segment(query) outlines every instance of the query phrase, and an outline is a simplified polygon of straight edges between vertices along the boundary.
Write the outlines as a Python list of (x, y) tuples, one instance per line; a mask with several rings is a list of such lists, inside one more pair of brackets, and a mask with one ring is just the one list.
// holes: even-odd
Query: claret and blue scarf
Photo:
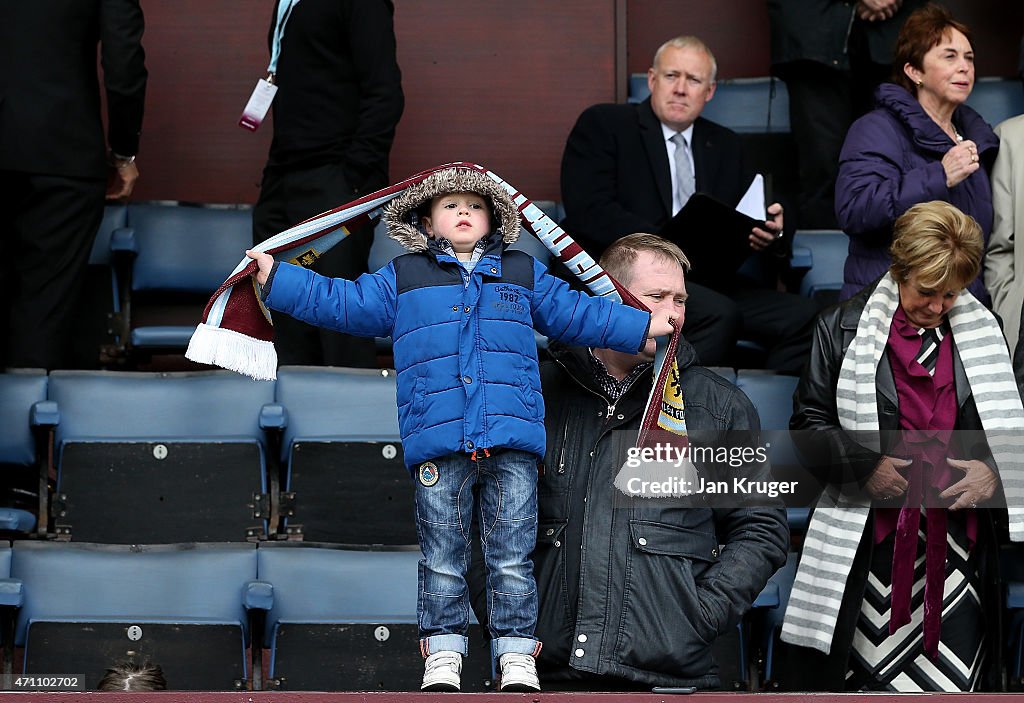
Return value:
[[(425, 170), (411, 177), (305, 221), (253, 247), (255, 251), (269, 253), (277, 259), (308, 267), (349, 234), (350, 229), (379, 221), (385, 206), (393, 199), (434, 173), (449, 168), (469, 169), (484, 174), (509, 193), (518, 209), (524, 224), (594, 295), (609, 296), (640, 309), (648, 309), (601, 268), (579, 245), (538, 207), (511, 185), (484, 167), (469, 162), (456, 162)], [(253, 275), (257, 269), (256, 262), (244, 257), (209, 302), (186, 353), (188, 359), (233, 370), (256, 379), (268, 380), (276, 378), (277, 356), (273, 344), (273, 327), (271, 314), (261, 301)], [(655, 383), (647, 405), (638, 446), (657, 437), (668, 432), (678, 441), (686, 436), (679, 385), (669, 381), (678, 377), (675, 355), (679, 330), (666, 343), (660, 339)]]

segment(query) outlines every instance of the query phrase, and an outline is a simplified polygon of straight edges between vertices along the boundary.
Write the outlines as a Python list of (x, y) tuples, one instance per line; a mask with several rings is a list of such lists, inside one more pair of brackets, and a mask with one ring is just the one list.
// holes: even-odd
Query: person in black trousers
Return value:
[[(4, 255), (0, 268), (0, 368), (27, 367), (54, 369), (68, 365), (72, 323), (91, 248), (103, 216), (105, 200), (128, 198), (139, 175), (136, 164), (147, 80), (142, 39), (145, 20), (138, 0), (51, 0), (45, 3), (0, 2), (0, 43), (7, 59), (0, 81), (0, 205), (5, 215), (0, 234)], [(100, 50), (107, 105), (107, 137), (103, 133), (96, 47)]]
[[(404, 104), (393, 23), (393, 3), (387, 0), (275, 0), (269, 39), (273, 43), (280, 4), (292, 4), (283, 33), (275, 78), (278, 90), (273, 103), (273, 138), (253, 219), (254, 243), (261, 242), (302, 221), (388, 185), (388, 157)], [(280, 314), (275, 317), (275, 343), (280, 364), (376, 367), (373, 340), (322, 330)], [(310, 266), (323, 275), (353, 279), (365, 272), (373, 235), (371, 227), (359, 228)]]

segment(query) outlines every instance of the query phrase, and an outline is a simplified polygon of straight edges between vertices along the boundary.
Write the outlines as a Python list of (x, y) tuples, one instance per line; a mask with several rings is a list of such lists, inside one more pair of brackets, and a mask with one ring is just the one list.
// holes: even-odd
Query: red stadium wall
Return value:
[[(558, 168), (564, 140), (577, 115), (586, 105), (622, 96), (627, 73), (645, 71), (655, 48), (668, 36), (689, 31), (703, 37), (717, 53), (722, 77), (767, 75), (769, 47), (766, 12), (763, 0), (520, 0), (506, 3), (483, 3), (471, 0), (396, 0), (396, 28), (407, 103), (390, 162), (394, 180), (431, 165), (452, 160), (473, 160), (490, 167), (533, 199), (558, 199)], [(274, 0), (142, 0), (147, 22), (145, 44), (150, 75), (145, 122), (139, 160), (142, 176), (134, 199), (232, 203), (254, 203), (271, 132), (267, 125), (254, 135), (235, 126), (241, 109), (267, 62), (266, 33)], [(948, 5), (975, 30), (980, 75), (1014, 75), (1024, 16), (1024, 3), (1001, 0), (949, 0)]]

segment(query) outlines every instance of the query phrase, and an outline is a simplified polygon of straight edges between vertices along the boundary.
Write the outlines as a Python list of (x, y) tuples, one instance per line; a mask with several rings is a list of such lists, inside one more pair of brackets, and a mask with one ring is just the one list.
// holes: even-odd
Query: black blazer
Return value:
[(0, 74), (0, 169), (86, 178), (104, 178), (106, 147), (102, 126), (96, 48), (99, 43), (107, 101), (109, 146), (118, 154), (137, 154), (143, 111), (147, 75), (141, 41), (145, 22), (138, 0), (47, 0), (43, 2), (0, 2), (0, 55), (4, 69)]
[[(671, 216), (671, 173), (661, 125), (648, 99), (639, 104), (600, 104), (587, 109), (581, 114), (567, 140), (561, 167), (561, 190), (566, 216), (562, 226), (596, 259), (611, 242), (634, 232), (657, 232)], [(735, 132), (699, 117), (694, 124), (692, 147), (695, 170), (696, 189), (731, 205), (737, 204), (749, 185), (754, 174), (745, 163), (740, 138)]]

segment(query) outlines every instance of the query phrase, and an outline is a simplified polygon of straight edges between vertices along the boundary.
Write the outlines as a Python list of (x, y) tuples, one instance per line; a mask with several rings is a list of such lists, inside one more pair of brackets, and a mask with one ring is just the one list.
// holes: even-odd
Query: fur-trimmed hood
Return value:
[(428, 238), (420, 223), (419, 207), (440, 194), (456, 192), (471, 192), (481, 195), (489, 201), (494, 219), (498, 224), (498, 232), (506, 245), (515, 242), (519, 237), (521, 225), (518, 210), (509, 195), (504, 188), (484, 174), (472, 169), (461, 167), (453, 167), (439, 171), (410, 187), (392, 200), (384, 209), (383, 217), (389, 236), (398, 242), (410, 252), (426, 251)]

